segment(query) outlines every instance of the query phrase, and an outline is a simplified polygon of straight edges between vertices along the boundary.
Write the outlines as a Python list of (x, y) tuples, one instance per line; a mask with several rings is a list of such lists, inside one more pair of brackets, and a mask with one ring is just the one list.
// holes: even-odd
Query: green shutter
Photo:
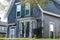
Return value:
[(33, 9), (34, 8), (30, 7), (30, 15), (33, 15)]
[(14, 16), (16, 19), (16, 5), (14, 8)]
[(21, 7), (21, 17), (25, 16), (25, 6), (23, 4)]

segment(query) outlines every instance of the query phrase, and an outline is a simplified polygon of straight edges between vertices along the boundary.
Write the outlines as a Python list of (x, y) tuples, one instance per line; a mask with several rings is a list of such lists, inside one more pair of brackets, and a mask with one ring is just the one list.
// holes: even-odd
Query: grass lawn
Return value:
[(9, 38), (0, 38), (0, 40), (60, 40), (60, 39), (50, 39), (46, 38), (42, 39), (43, 38), (38, 39), (34, 38), (11, 38), (13, 39)]

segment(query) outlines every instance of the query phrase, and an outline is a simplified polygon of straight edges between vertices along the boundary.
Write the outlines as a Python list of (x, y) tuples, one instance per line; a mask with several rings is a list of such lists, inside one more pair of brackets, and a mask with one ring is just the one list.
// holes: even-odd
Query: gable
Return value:
[(40, 4), (41, 8), (45, 11), (52, 12), (52, 13), (60, 15), (60, 0), (37, 0), (38, 4)]

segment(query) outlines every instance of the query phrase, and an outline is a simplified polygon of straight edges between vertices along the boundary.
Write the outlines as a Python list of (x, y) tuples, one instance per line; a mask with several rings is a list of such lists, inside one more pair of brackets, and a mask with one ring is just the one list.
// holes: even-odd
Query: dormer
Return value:
[(33, 10), (30, 2), (28, 1), (24, 1), (26, 2), (21, 3), (21, 17), (31, 17), (32, 12)]

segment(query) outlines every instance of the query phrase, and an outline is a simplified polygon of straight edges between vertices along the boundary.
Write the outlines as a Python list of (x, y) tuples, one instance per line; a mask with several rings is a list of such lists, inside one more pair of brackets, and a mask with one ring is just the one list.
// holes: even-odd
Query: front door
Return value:
[(9, 38), (15, 38), (15, 27), (10, 27)]

